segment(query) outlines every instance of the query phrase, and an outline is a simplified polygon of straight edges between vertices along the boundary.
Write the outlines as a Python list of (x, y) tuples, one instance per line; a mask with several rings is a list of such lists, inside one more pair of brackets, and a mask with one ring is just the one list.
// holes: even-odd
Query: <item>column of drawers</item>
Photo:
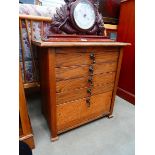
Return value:
[(62, 47), (55, 49), (55, 58), (56, 88), (56, 107), (57, 123), (57, 127), (58, 133), (62, 132), (80, 125), (102, 116), (108, 114), (110, 110), (111, 101), (114, 85), (116, 73), (119, 54), (119, 47)]

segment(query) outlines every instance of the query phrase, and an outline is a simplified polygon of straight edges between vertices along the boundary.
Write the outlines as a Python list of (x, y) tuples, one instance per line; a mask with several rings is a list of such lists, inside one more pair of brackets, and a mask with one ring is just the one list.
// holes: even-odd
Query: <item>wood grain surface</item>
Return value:
[[(89, 75), (89, 65), (84, 65), (80, 66), (75, 66), (65, 67), (57, 68), (55, 69), (56, 73), (56, 81), (58, 81), (62, 80), (69, 79), (77, 78), (87, 76)], [(117, 62), (110, 62), (108, 63), (95, 64), (93, 65), (94, 69), (94, 75), (97, 74), (109, 72), (113, 72), (116, 71), (117, 67)]]
[[(112, 114), (119, 75), (121, 65), (122, 53), (122, 47), (130, 44), (114, 42), (109, 43), (101, 42), (92, 43), (88, 42), (85, 43), (79, 42), (66, 43), (56, 42), (53, 45), (52, 42), (47, 43), (47, 42), (42, 43), (42, 42), (37, 43), (35, 42), (37, 46), (42, 46), (40, 51), (41, 77), (41, 83), (42, 95), (44, 99), (43, 108), (44, 113), (47, 119), (49, 124), (52, 137), (52, 140), (58, 139), (57, 135), (62, 132), (66, 131), (81, 125), (89, 122), (98, 118)], [(90, 53), (93, 52), (95, 56), (96, 63), (93, 63), (92, 59), (90, 59)], [(90, 87), (90, 84), (88, 84), (88, 78), (92, 75), (93, 86)], [(92, 64), (94, 72), (91, 75), (89, 68)], [(86, 99), (89, 95), (90, 101), (90, 107)], [(87, 88), (91, 88), (91, 95), (90, 95)], [(47, 48), (42, 48), (45, 46)]]
[(79, 124), (88, 120), (96, 117), (97, 116), (105, 114), (103, 113), (108, 113), (110, 109), (111, 98), (112, 96), (112, 91), (101, 94), (92, 96), (91, 99), (91, 104), (89, 108), (87, 105), (85, 99), (82, 99), (59, 105), (57, 105), (57, 121), (58, 131), (64, 130), (77, 124)]
[[(56, 82), (56, 92), (58, 93), (66, 91), (68, 91), (76, 89), (83, 88), (88, 86), (88, 76), (85, 76), (85, 77), (70, 79), (60, 81)], [(95, 86), (99, 85), (103, 85), (107, 83), (111, 83), (114, 82), (115, 78), (115, 76), (116, 72), (107, 72), (109, 73), (104, 73), (98, 74), (93, 76), (93, 85)]]
[(55, 72), (55, 49), (53, 48), (44, 48), (39, 51), (39, 55), (40, 69), (41, 70), (40, 74), (40, 78), (42, 97), (42, 109), (45, 116), (48, 122), (49, 127), (52, 132), (51, 134), (51, 138), (53, 138), (57, 137), (57, 133), (56, 118), (56, 89)]
[[(85, 98), (87, 95), (87, 88), (80, 88), (82, 89), (77, 89), (64, 92), (60, 93), (57, 93), (57, 97), (56, 101), (57, 99), (57, 104), (61, 104), (66, 102), (73, 101), (78, 99)], [(114, 83), (108, 83), (106, 84), (97, 86), (92, 88), (92, 95), (99, 94), (109, 91), (112, 91), (114, 87)]]
[[(113, 61), (117, 61), (119, 52), (119, 49), (117, 48), (111, 49), (113, 48), (104, 48), (100, 47), (96, 48), (92, 47), (87, 48), (83, 47), (77, 47), (67, 48), (63, 47), (65, 48), (57, 48), (56, 51), (56, 67), (70, 66), (79, 65), (77, 66), (83, 65), (87, 65), (91, 64), (90, 53), (94, 53), (96, 63), (109, 62)], [(73, 53), (74, 51), (74, 55)]]
[(106, 42), (100, 41), (100, 43), (97, 39), (95, 42), (90, 42), (86, 40), (85, 41), (77, 42), (67, 42), (69, 41), (63, 42), (48, 42), (36, 40), (34, 40), (32, 41), (34, 45), (42, 47), (91, 47), (89, 46), (102, 47), (100, 46), (105, 47), (122, 47), (126, 46), (131, 45), (130, 43), (114, 42)]

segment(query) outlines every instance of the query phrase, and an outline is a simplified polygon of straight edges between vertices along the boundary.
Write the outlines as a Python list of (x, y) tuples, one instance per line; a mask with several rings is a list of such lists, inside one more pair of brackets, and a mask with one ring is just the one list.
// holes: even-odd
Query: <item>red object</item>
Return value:
[(100, 0), (99, 3), (99, 12), (102, 13), (104, 21), (104, 23), (117, 24), (118, 22), (120, 7), (120, 0)]
[(108, 42), (113, 42), (113, 40), (109, 39), (108, 38), (103, 36), (89, 35), (68, 35), (54, 34), (56, 35), (51, 35), (47, 36), (47, 39), (42, 39), (42, 41), (51, 42), (75, 42), (75, 41), (79, 42), (83, 41), (84, 42), (88, 41), (91, 42), (96, 42), (97, 40), (103, 42), (101, 41)]
[(128, 1), (121, 2), (120, 14), (118, 28), (118, 36), (117, 41), (126, 42), (130, 43), (133, 45), (124, 48), (124, 53), (123, 57), (122, 64), (119, 81), (118, 86), (117, 95), (128, 101), (133, 104), (135, 104), (135, 1), (133, 0), (126, 0)]

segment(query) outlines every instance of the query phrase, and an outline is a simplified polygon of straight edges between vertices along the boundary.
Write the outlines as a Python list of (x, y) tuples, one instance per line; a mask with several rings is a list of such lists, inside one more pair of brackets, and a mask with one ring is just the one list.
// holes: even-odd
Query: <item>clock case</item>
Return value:
[(87, 2), (93, 9), (95, 13), (95, 18), (96, 20), (96, 12), (93, 4), (87, 0), (88, 1), (83, 0), (80, 0), (76, 1), (71, 5), (70, 10), (70, 15), (71, 21), (75, 27), (77, 29), (81, 32), (85, 32), (89, 31), (93, 28), (96, 21), (94, 19), (94, 21), (93, 25), (89, 28), (87, 29), (83, 29), (79, 27), (76, 23), (74, 16), (74, 11), (76, 7), (79, 3), (80, 2)]
[[(56, 9), (56, 13), (53, 15), (52, 20), (51, 26), (51, 30), (53, 34), (59, 34), (68, 35), (66, 34), (73, 35), (90, 35), (103, 36), (104, 28), (104, 24), (102, 15), (98, 12), (98, 6), (97, 1), (91, 0), (65, 0), (66, 4), (61, 7)], [(96, 18), (93, 26), (90, 28), (86, 30), (84, 29), (82, 29), (77, 26), (73, 16), (73, 13), (74, 9), (79, 2), (83, 2), (82, 1), (88, 2), (94, 9), (96, 16)]]

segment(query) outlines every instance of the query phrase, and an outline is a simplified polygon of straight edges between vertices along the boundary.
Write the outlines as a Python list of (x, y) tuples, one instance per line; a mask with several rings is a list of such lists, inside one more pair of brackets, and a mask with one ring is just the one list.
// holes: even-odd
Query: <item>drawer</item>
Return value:
[[(58, 93), (66, 91), (68, 91), (76, 89), (83, 88), (88, 86), (88, 76), (85, 77), (70, 79), (65, 80), (56, 82), (56, 92)], [(97, 74), (93, 76), (93, 84), (94, 86), (101, 85), (108, 83), (110, 83), (114, 82), (115, 78), (115, 76), (116, 72), (111, 72), (107, 73)]]
[(88, 48), (84, 48), (74, 47), (66, 49), (65, 47), (63, 48), (56, 48), (56, 67), (68, 66), (72, 66), (87, 65), (91, 64), (92, 60), (90, 58), (90, 53), (94, 53), (96, 63), (109, 62), (113, 61), (117, 61), (119, 54), (119, 49), (117, 48), (113, 48), (95, 47), (97, 48), (92, 47)]
[[(68, 79), (78, 78), (86, 76), (90, 75), (89, 74), (89, 66), (91, 65), (84, 65), (80, 66), (73, 66), (67, 67), (55, 68), (56, 76), (56, 81), (58, 81)], [(117, 68), (117, 62), (111, 62), (107, 63), (96, 64), (92, 65), (94, 66), (94, 74), (99, 74), (109, 72), (115, 72)]]
[[(61, 104), (63, 103), (72, 101), (77, 100), (81, 98), (85, 98), (87, 95), (88, 94), (87, 91), (88, 88), (82, 88), (80, 89), (76, 89), (72, 90), (59, 93), (56, 93), (56, 102), (57, 104)], [(107, 84), (96, 86), (92, 88), (91, 93), (93, 95), (100, 94), (105, 92), (112, 91), (114, 87), (114, 83), (107, 83)]]
[(89, 108), (87, 105), (85, 99), (82, 99), (70, 102), (63, 104), (57, 105), (57, 125), (58, 131), (59, 133), (63, 131), (67, 130), (85, 123), (95, 119), (104, 115), (105, 115), (109, 114), (111, 102), (112, 95), (112, 91), (101, 94), (95, 95), (91, 97), (91, 103)]

